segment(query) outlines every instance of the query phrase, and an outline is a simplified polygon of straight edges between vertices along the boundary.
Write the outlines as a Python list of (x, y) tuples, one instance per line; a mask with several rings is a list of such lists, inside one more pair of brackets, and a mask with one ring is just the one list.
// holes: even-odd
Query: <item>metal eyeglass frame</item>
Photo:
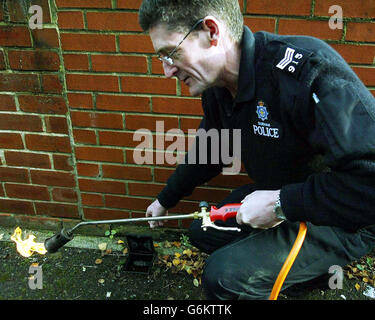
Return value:
[(185, 36), (178, 44), (168, 55), (164, 56), (158, 55), (158, 59), (161, 61), (166, 63), (171, 66), (174, 64), (174, 61), (172, 57), (175, 53), (178, 48), (187, 37), (205, 20), (203, 19), (201, 19), (197, 21)]

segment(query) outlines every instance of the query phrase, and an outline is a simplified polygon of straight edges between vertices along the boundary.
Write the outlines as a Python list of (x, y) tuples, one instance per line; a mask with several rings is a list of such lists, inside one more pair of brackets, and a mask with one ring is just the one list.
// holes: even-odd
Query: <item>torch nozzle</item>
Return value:
[(44, 245), (48, 253), (54, 253), (68, 242), (74, 238), (73, 234), (63, 228), (63, 229), (51, 237), (45, 240)]

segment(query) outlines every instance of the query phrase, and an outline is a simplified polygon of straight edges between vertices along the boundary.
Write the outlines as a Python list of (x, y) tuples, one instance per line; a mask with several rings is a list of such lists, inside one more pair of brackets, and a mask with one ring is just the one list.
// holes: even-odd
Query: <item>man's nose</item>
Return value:
[(178, 68), (176, 66), (167, 64), (168, 63), (163, 62), (163, 65), (164, 73), (167, 78), (172, 78), (170, 77), (176, 76), (177, 72), (178, 72)]

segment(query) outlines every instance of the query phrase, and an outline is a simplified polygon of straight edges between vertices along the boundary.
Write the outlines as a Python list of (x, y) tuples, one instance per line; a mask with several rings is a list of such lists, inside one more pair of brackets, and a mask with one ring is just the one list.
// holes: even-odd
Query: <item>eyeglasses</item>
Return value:
[(178, 48), (187, 37), (205, 20), (203, 19), (201, 19), (197, 21), (190, 30), (185, 36), (178, 44), (169, 54), (165, 56), (161, 54), (158, 55), (158, 59), (161, 61), (166, 63), (171, 66), (174, 64), (174, 59), (171, 57), (174, 55)]

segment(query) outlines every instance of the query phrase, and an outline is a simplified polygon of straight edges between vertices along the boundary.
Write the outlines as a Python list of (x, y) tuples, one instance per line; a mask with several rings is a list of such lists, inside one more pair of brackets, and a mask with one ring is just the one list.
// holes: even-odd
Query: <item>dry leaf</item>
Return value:
[(359, 291), (360, 287), (360, 286), (357, 282), (355, 285), (356, 290)]
[(105, 251), (107, 247), (107, 243), (100, 243), (98, 246), (101, 251)]
[(178, 248), (181, 246), (181, 242), (175, 241), (171, 243), (173, 244), (173, 245)]
[(102, 284), (106, 281), (104, 279), (100, 279), (97, 281), (101, 284)]
[(174, 266), (176, 266), (180, 264), (180, 259), (176, 258), (178, 259), (173, 259), (172, 263), (173, 263)]
[(154, 243), (154, 247), (156, 248), (160, 247), (158, 243)]
[(123, 240), (119, 240), (118, 239), (117, 244), (124, 244), (124, 241)]
[(126, 255), (128, 252), (128, 248), (126, 248), (123, 250), (123, 254)]
[(101, 259), (96, 259), (95, 262), (95, 264), (100, 264), (104, 261)]

